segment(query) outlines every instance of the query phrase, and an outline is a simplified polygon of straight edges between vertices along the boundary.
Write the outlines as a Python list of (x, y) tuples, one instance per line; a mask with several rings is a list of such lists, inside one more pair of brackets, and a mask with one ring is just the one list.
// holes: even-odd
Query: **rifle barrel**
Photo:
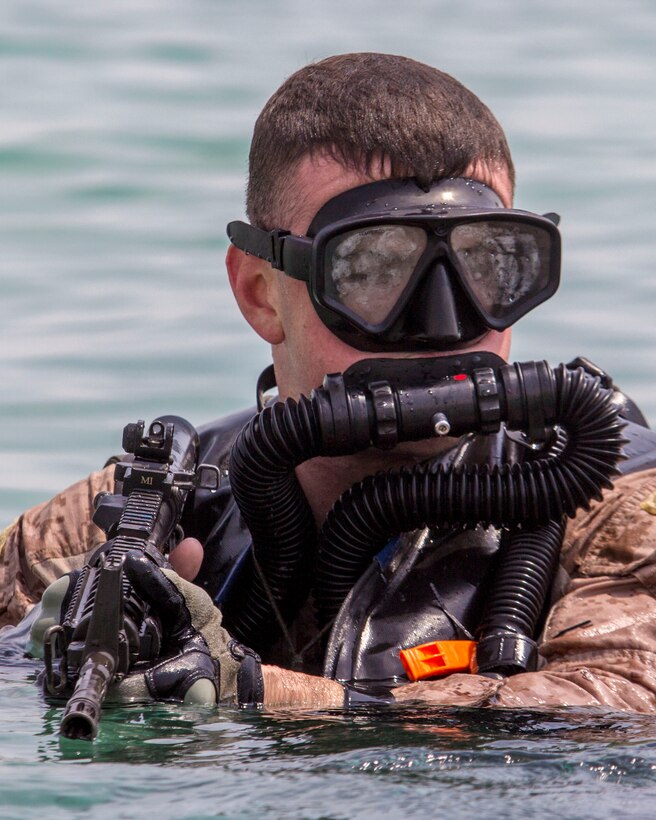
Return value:
[(102, 705), (113, 677), (116, 665), (116, 659), (108, 652), (98, 651), (89, 655), (82, 667), (72, 695), (68, 702), (61, 722), (60, 729), (61, 734), (68, 738), (77, 739), (92, 740), (97, 734)]

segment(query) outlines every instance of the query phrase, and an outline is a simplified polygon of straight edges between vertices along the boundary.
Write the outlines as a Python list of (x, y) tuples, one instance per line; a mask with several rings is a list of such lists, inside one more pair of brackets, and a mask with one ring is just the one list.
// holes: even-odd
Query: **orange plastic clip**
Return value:
[(476, 641), (470, 640), (446, 640), (432, 642), (401, 650), (400, 657), (409, 678), (413, 682), (419, 680), (447, 675), (456, 672), (469, 672), (472, 658), (476, 648)]

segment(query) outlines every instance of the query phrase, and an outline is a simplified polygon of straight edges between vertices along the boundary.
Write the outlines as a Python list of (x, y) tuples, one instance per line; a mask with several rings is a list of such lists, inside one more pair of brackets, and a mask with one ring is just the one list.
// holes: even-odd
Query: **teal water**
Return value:
[[(121, 0), (83, 5), (72, 0), (5, 0), (0, 6), (0, 317), (0, 523), (87, 473), (119, 449), (123, 424), (163, 412), (180, 413), (197, 424), (253, 401), (255, 379), (269, 353), (246, 326), (231, 300), (222, 261), (227, 220), (241, 217), (245, 167), (252, 124), (261, 106), (285, 76), (312, 59), (351, 50), (379, 50), (410, 55), (448, 70), (482, 96), (506, 127), (518, 170), (517, 205), (532, 210), (561, 212), (565, 249), (563, 286), (556, 297), (516, 327), (514, 358), (562, 361), (583, 353), (608, 369), (656, 421), (653, 252), (656, 227), (656, 8), (650, 0), (525, 3), (518, 0), (442, 2), (427, 0), (310, 3), (297, 0)], [(99, 742), (89, 749), (67, 746), (56, 738), (57, 712), (46, 707), (29, 680), (34, 669), (7, 661), (0, 666), (0, 817), (51, 815), (198, 817), (224, 812), (230, 816), (395, 816), (411, 812), (520, 817), (543, 806), (564, 817), (651, 815), (655, 732), (650, 718), (566, 712), (556, 715), (440, 711), (287, 716), (201, 713), (163, 707), (109, 712)]]
[(57, 727), (62, 712), (39, 701), (20, 667), (3, 675), (3, 720), (0, 726), (2, 818), (18, 819), (32, 816), (122, 818), (282, 817), (286, 818), (421, 817), (544, 817), (581, 818), (653, 816), (654, 780), (656, 776), (656, 729), (653, 719), (642, 716), (569, 709), (554, 713), (531, 711), (496, 712), (467, 709), (365, 709), (354, 713), (277, 713), (258, 715), (157, 705), (106, 710), (99, 736), (93, 744), (58, 738)]

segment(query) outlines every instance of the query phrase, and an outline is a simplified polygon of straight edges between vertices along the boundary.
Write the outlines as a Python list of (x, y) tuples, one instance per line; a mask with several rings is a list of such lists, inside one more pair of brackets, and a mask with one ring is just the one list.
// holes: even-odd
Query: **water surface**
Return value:
[(255, 714), (164, 705), (106, 708), (98, 738), (93, 744), (59, 738), (57, 732), (62, 710), (46, 705), (29, 680), (32, 669), (0, 666), (1, 760), (0, 798), (3, 818), (50, 816), (197, 818), (212, 816), (322, 818), (433, 816), (522, 818), (535, 815), (574, 818), (617, 816), (649, 817), (656, 790), (656, 727), (651, 717), (577, 709), (550, 712), (395, 707), (318, 713), (290, 712)]

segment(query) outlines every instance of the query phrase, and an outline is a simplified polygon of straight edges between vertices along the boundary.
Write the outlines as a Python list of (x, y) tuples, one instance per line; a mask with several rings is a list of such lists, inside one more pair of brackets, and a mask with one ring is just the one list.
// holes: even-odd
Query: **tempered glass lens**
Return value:
[(540, 292), (548, 285), (550, 276), (551, 238), (548, 231), (538, 226), (518, 222), (489, 220), (462, 224), (451, 229), (450, 244), (460, 264), (461, 271), (474, 295), (484, 309), (493, 316), (500, 317), (507, 314), (508, 309)]
[(326, 248), (326, 280), (325, 285), (328, 295), (346, 307), (366, 322), (373, 325), (382, 323), (394, 307), (408, 282), (427, 244), (427, 236), (422, 228), (398, 225), (380, 225), (346, 232), (328, 241)]

